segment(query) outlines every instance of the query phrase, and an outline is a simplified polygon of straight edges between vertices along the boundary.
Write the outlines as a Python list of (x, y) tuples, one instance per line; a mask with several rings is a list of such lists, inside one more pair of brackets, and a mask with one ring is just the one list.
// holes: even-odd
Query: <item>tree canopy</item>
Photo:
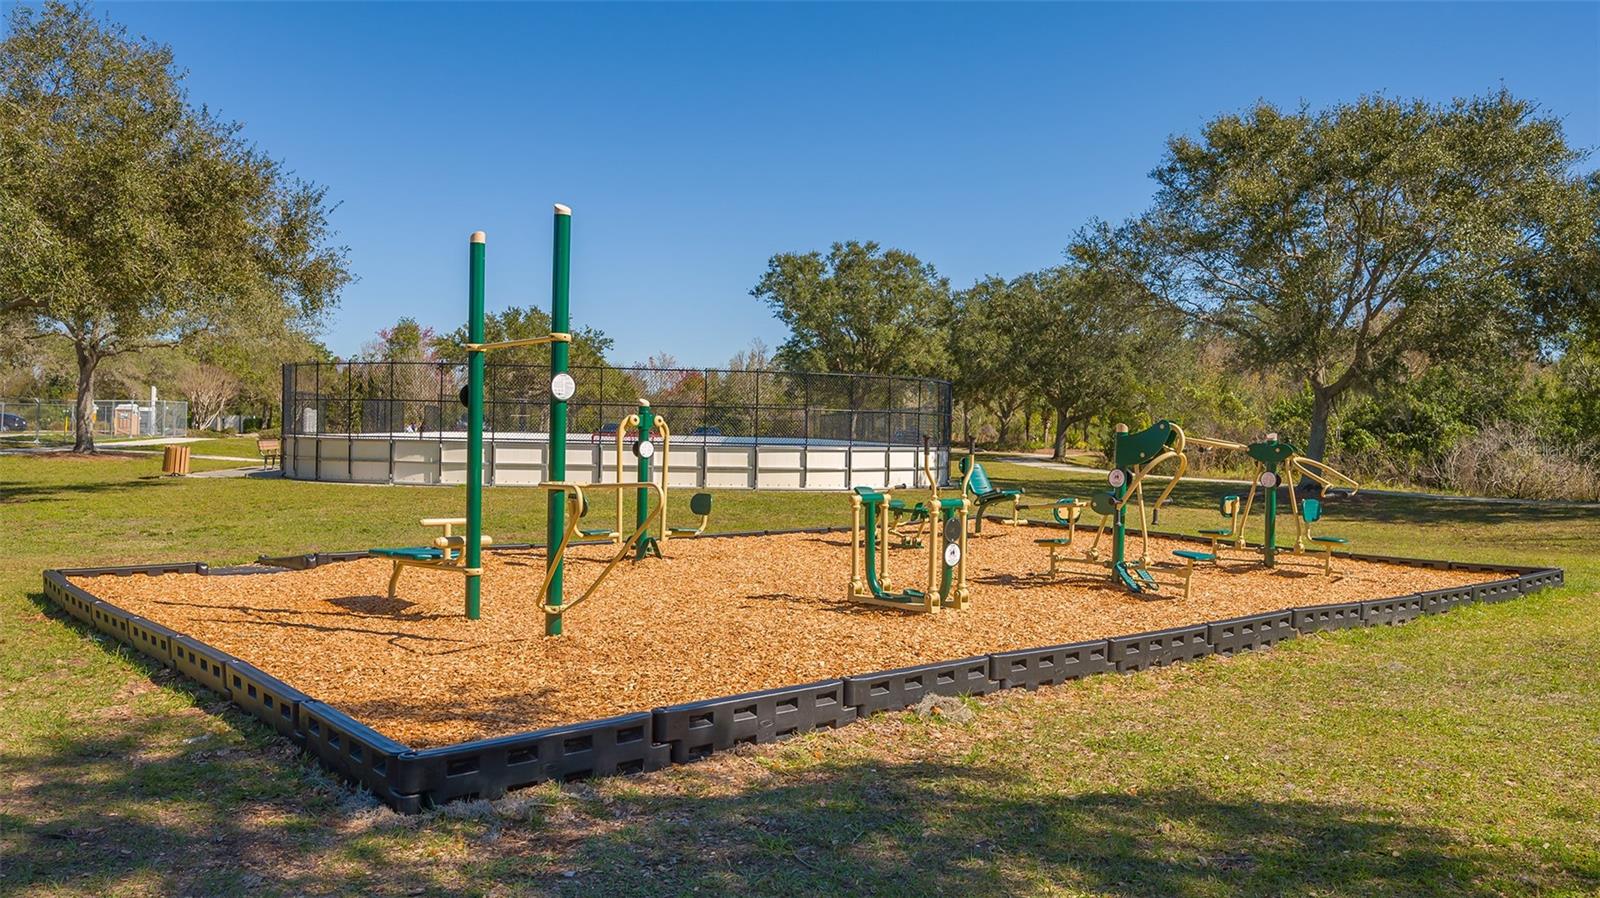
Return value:
[(778, 349), (774, 359), (791, 370), (936, 376), (945, 372), (949, 350), (944, 334), (950, 316), (949, 282), (915, 255), (871, 242), (835, 242), (826, 257), (819, 252), (775, 254), (750, 295), (763, 300), (790, 329), (790, 336)]
[(7, 137), (0, 147), (0, 314), (71, 341), (78, 369), (76, 450), (93, 451), (90, 416), (97, 369), (102, 359), (179, 342), (234, 320), (289, 323), (313, 320), (336, 301), (340, 288), (350, 280), (344, 248), (333, 245), (326, 189), (299, 179), (244, 138), (240, 127), (190, 104), (170, 50), (93, 17), (86, 8), (50, 1), (37, 8), (16, 4), (8, 14), (8, 36), (0, 45), (0, 125)]
[(1570, 169), (1580, 157), (1564, 140), (1559, 122), (1527, 102), (1502, 93), (1440, 105), (1372, 97), (1322, 110), (1286, 112), (1264, 102), (1243, 115), (1221, 115), (1202, 128), (1198, 137), (1174, 136), (1153, 176), (1158, 186), (1153, 207), (1114, 236), (1121, 252), (1104, 252), (1174, 306), (1235, 339), (1241, 359), (1257, 369), (1285, 369), (1303, 382), (1313, 398), (1308, 451), (1319, 458), (1325, 449), (1329, 414), (1344, 395), (1394, 378), (1415, 359), (1450, 360), (1525, 348), (1574, 313), (1570, 261), (1587, 253), (1594, 234), (1595, 196)]

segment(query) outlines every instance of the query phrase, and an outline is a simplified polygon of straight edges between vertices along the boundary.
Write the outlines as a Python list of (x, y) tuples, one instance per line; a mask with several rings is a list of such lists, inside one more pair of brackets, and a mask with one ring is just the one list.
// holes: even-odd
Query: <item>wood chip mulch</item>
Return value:
[[(389, 565), (379, 558), (336, 563), (311, 570), (246, 576), (179, 575), (79, 578), (74, 581), (100, 598), (232, 654), (413, 748), (432, 747), (690, 701), (960, 657), (1121, 635), (1303, 605), (1371, 599), (1498, 578), (1502, 575), (1339, 560), (1330, 579), (1313, 558), (1286, 558), (1285, 566), (1269, 571), (1243, 554), (1197, 571), (1191, 599), (1135, 597), (1088, 570), (1047, 579), (1045, 548), (1032, 542), (1048, 530), (992, 525), (968, 544), (972, 603), (965, 611), (918, 615), (848, 602), (848, 535), (840, 533), (674, 540), (665, 545), (667, 558), (620, 566), (595, 596), (566, 615), (566, 635), (547, 639), (533, 598), (545, 566), (541, 550), (486, 553), (481, 620), (469, 622), (462, 613), (462, 576), (409, 568), (402, 576), (399, 599), (384, 597)], [(593, 580), (607, 548), (575, 547), (567, 571), (569, 596)], [(890, 559), (897, 586), (914, 585), (927, 556), (919, 550), (895, 550)], [(1151, 554), (1160, 560), (1185, 544), (1156, 539)]]

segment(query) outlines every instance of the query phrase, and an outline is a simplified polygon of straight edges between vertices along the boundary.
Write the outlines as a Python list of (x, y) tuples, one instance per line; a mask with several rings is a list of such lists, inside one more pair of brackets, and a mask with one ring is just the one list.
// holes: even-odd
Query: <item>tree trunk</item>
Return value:
[(94, 406), (93, 396), (95, 372), (100, 359), (97, 353), (80, 346), (76, 348), (77, 365), (78, 369), (74, 444), (73, 453), (95, 453), (95, 448), (92, 421)]
[(1306, 451), (1307, 457), (1320, 461), (1324, 460), (1327, 445), (1328, 425), (1334, 398), (1332, 392), (1322, 384), (1312, 383), (1313, 399), (1310, 420), (1310, 429)]
[(1052, 458), (1057, 461), (1066, 461), (1065, 451), (1068, 423), (1066, 411), (1058, 407), (1055, 411), (1056, 417), (1056, 424)]

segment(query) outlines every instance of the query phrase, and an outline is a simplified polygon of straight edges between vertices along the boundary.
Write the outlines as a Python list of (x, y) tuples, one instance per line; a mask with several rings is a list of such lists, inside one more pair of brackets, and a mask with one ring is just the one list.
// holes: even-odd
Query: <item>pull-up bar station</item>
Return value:
[[(499, 349), (550, 345), (550, 414), (546, 479), (539, 485), (547, 493), (546, 574), (536, 599), (545, 616), (546, 636), (561, 635), (564, 613), (595, 592), (621, 559), (634, 550), (636, 560), (649, 552), (660, 556), (660, 548), (650, 529), (665, 537), (665, 493), (650, 480), (650, 432), (658, 429), (666, 439), (665, 421), (656, 424), (645, 401), (630, 422), (641, 430), (639, 483), (609, 482), (581, 485), (567, 482), (568, 403), (577, 389), (570, 372), (570, 300), (571, 208), (558, 203), (554, 207), (551, 332), (541, 337), (485, 342), (485, 293), (484, 280), (486, 236), (481, 230), (470, 235), (469, 250), (468, 381), (464, 394), (468, 412), (467, 467), (467, 506), (465, 518), (429, 518), (422, 521), (425, 526), (444, 526), (445, 532), (432, 546), (370, 550), (371, 554), (391, 559), (390, 593), (393, 597), (403, 566), (455, 571), (465, 576), (465, 614), (472, 621), (480, 618), (482, 549), (493, 541), (482, 532), (484, 395), (486, 355)], [(572, 603), (565, 602), (565, 554), (590, 507), (586, 494), (597, 490), (617, 494), (619, 519), (615, 535), (616, 551), (594, 582)], [(639, 509), (635, 528), (625, 536), (621, 533), (621, 497), (627, 489), (638, 489)], [(454, 535), (450, 528), (465, 525), (465, 536)]]

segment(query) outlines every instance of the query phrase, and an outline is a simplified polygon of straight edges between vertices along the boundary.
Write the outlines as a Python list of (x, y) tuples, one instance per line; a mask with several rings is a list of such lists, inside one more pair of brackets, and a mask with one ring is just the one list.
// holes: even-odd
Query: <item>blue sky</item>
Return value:
[(757, 336), (776, 346), (784, 330), (749, 292), (773, 252), (825, 249), (832, 240), (870, 239), (917, 253), (961, 287), (988, 273), (1011, 275), (1055, 263), (1073, 230), (1095, 216), (1116, 220), (1144, 208), (1165, 138), (1257, 100), (1322, 105), (1372, 92), (1440, 100), (1507, 87), (1564, 120), (1570, 142), (1587, 149), (1600, 145), (1600, 4), (1121, 4), (1097, 5), (658, 5), (108, 4), (99, 8), (132, 29), (172, 45), (194, 99), (245, 125), (247, 136), (342, 203), (333, 219), (361, 281), (347, 290), (323, 337), (334, 351), (348, 355), (402, 314), (447, 331), (464, 318), (466, 238), (474, 228), (488, 231), (488, 307), (548, 303), (550, 203), (574, 207), (574, 323), (597, 326), (615, 338), (619, 362), (667, 351), (686, 364), (717, 365)]

